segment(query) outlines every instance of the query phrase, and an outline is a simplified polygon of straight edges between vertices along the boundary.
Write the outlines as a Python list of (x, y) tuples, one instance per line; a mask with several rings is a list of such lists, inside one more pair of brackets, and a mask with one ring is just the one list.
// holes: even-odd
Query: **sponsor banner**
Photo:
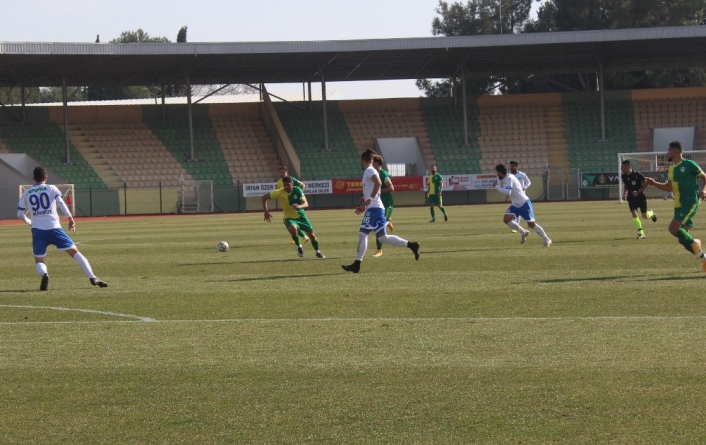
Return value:
[(614, 173), (606, 173), (602, 172), (598, 173), (592, 173), (581, 173), (581, 188), (595, 188), (618, 187), (621, 181), (620, 174)]
[(243, 197), (248, 197), (261, 196), (272, 191), (276, 189), (276, 183), (255, 183), (243, 184)]
[[(243, 197), (250, 197), (261, 196), (276, 189), (276, 182), (270, 183), (257, 183), (243, 184)], [(307, 188), (304, 191), (305, 195), (314, 194), (332, 194), (332, 180), (323, 180), (321, 181), (303, 181)]]
[[(457, 175), (442, 175), (443, 181), (443, 191), (457, 191), (480, 190), (485, 190), (494, 189), (494, 184), (499, 181), (499, 180), (496, 174), (461, 174)], [(425, 177), (424, 182), (424, 190), (428, 192), (428, 177)]]
[(393, 177), (391, 178), (395, 191), (395, 192), (418, 191), (422, 191), (423, 189), (424, 181), (422, 176), (401, 176), (397, 177)]
[(362, 178), (350, 179), (333, 179), (333, 194), (343, 194), (362, 193)]
[(498, 182), (499, 180), (496, 174), (464, 174), (460, 175), (452, 175), (444, 176), (445, 189), (449, 191), (483, 190), (492, 189), (494, 188), (494, 184)]
[[(393, 184), (396, 192), (419, 191), (423, 190), (423, 176), (399, 176), (391, 178)], [(333, 194), (351, 194), (362, 193), (362, 178), (337, 179), (333, 180)]]
[(305, 195), (314, 194), (332, 194), (332, 180), (322, 180), (320, 181), (301, 181), (306, 185), (306, 189), (304, 191)]

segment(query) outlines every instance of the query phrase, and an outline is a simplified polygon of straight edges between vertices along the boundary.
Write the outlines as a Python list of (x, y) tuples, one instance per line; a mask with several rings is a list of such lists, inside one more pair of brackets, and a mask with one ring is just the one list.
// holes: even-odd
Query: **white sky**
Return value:
[[(121, 32), (142, 29), (152, 36), (164, 36), (174, 41), (181, 26), (188, 26), (188, 42), (287, 41), (336, 40), (382, 38), (431, 37), (431, 26), (439, 0), (202, 0), (198, 1), (176, 0), (64, 0), (23, 0), (13, 2), (3, 13), (4, 20), (0, 30), (0, 41), (19, 42), (94, 42), (98, 33), (102, 42), (107, 42), (119, 36)], [(403, 81), (327, 83), (327, 92), (337, 91), (348, 99), (376, 97), (412, 97), (421, 95), (413, 80)], [(302, 84), (278, 85), (267, 85), (270, 92), (302, 92)], [(532, 10), (536, 11), (538, 4), (534, 2)]]

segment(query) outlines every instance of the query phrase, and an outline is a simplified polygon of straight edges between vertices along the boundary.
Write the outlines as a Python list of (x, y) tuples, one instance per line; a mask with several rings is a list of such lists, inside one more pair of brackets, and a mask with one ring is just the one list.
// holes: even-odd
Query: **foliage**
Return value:
[[(6, 105), (17, 105), (22, 103), (22, 93), (20, 87), (4, 87), (0, 89), (0, 102)], [(25, 87), (25, 103), (37, 103), (45, 101), (41, 91), (39, 87)]]
[[(663, 0), (546, 0), (539, 6), (537, 18), (529, 19), (530, 2), (518, 0), (469, 0), (466, 4), (458, 3), (449, 4), (442, 0), (436, 11), (439, 16), (432, 20), (432, 33), (436, 35), (453, 36), (499, 34), (501, 29), (515, 33), (571, 31), (668, 26), (706, 25), (706, 3), (696, 0), (673, 0), (668, 2)], [(571, 75), (562, 75), (474, 79), (474, 84), (486, 87), (468, 89), (469, 94), (482, 94), (483, 90), (490, 91), (496, 85), (495, 91), (502, 93), (516, 93), (565, 91), (566, 87), (587, 91), (596, 90), (596, 73), (582, 73)], [(674, 70), (613, 73), (605, 73), (604, 84), (606, 89), (654, 88), (680, 86), (706, 86), (706, 69), (674, 69)], [(422, 79), (416, 84), (428, 96), (450, 95), (454, 89), (443, 86), (457, 82), (450, 79), (434, 82)], [(501, 4), (503, 10), (499, 21)]]
[(135, 31), (123, 31), (119, 37), (111, 40), (110, 43), (168, 43), (171, 41), (167, 38), (162, 36), (158, 37), (152, 37), (147, 33), (140, 28)]

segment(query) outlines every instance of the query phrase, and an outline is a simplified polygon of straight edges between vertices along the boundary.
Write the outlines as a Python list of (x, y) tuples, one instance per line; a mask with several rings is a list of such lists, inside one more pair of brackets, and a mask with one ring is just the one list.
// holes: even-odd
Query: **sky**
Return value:
[[(175, 0), (64, 0), (24, 0), (14, 2), (0, 30), (0, 42), (94, 42), (98, 34), (102, 43), (116, 38), (124, 31), (133, 31), (141, 28), (151, 36), (164, 36), (175, 42), (178, 30), (183, 26), (188, 26), (187, 36), (188, 42), (227, 42), (341, 40), (398, 38), (431, 36), (431, 24), (436, 15), (437, 0), (203, 0), (197, 1)], [(347, 99), (357, 99), (383, 97), (412, 97), (421, 95), (413, 80), (371, 82), (327, 82), (327, 92), (337, 92)], [(271, 93), (302, 92), (302, 84), (267, 84)], [(538, 4), (532, 5), (535, 12)]]

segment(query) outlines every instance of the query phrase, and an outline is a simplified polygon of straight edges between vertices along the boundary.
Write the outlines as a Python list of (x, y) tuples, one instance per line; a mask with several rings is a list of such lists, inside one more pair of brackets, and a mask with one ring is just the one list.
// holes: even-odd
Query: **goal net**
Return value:
[[(618, 154), (618, 172), (623, 161), (629, 160), (631, 166), (634, 171), (640, 172), (643, 176), (652, 178), (659, 182), (667, 182), (668, 168), (672, 163), (667, 160), (666, 156), (666, 152), (635, 152), (633, 153), (622, 153)], [(699, 151), (683, 151), (683, 158), (694, 160), (701, 166), (706, 166), (706, 150)], [(671, 197), (669, 192), (663, 191), (655, 187), (648, 187), (645, 191), (646, 198), (667, 198)], [(620, 190), (619, 197), (621, 203), (624, 192), (624, 185), (620, 180), (619, 185)]]
[[(74, 184), (53, 184), (59, 189), (62, 194), (64, 200), (72, 215), (72, 216), (76, 216), (75, 207), (75, 188)], [(34, 185), (19, 185), (19, 195), (18, 199), (21, 198), (25, 190), (34, 187)], [(63, 216), (60, 210), (58, 215)]]

